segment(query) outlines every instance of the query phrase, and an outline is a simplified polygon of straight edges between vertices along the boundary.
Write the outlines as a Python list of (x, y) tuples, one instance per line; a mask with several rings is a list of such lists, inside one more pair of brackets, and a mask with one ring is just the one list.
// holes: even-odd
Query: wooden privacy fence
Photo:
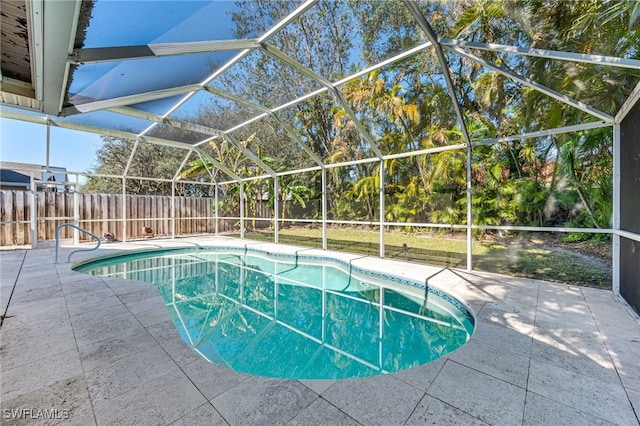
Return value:
[[(172, 236), (172, 205), (170, 196), (99, 194), (37, 192), (37, 232), (38, 240), (55, 240), (55, 228), (63, 223), (74, 223), (74, 196), (78, 197), (78, 225), (102, 238), (105, 232), (114, 233), (119, 240), (123, 238), (123, 202), (126, 203), (126, 239), (142, 238), (149, 236), (143, 228), (147, 227), (152, 228), (156, 236)], [(27, 191), (0, 190), (0, 246), (21, 245), (30, 245), (31, 231), (31, 193)], [(175, 235), (185, 235), (215, 232), (214, 202), (213, 198), (175, 197)], [(238, 231), (237, 220), (221, 218), (218, 223), (218, 232)], [(73, 238), (73, 230), (69, 227), (61, 229), (61, 238)], [(268, 209), (262, 209), (263, 217), (272, 217)], [(80, 233), (80, 241), (91, 240), (89, 236)], [(269, 226), (266, 222), (263, 226)]]

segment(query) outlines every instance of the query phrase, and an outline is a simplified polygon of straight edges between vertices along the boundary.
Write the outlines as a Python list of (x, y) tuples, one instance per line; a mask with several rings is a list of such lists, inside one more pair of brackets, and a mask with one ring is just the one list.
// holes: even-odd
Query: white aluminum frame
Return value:
[[(214, 186), (216, 230), (218, 234), (218, 192), (220, 184), (240, 184), (240, 237), (245, 238), (244, 183), (256, 179), (273, 179), (274, 194), (278, 193), (279, 186), (278, 177), (303, 172), (320, 171), (322, 182), (322, 218), (317, 221), (285, 218), (287, 222), (322, 223), (322, 248), (327, 249), (327, 224), (364, 224), (379, 227), (380, 257), (384, 257), (384, 227), (391, 226), (467, 229), (467, 269), (472, 269), (472, 229), (485, 229), (559, 232), (613, 233), (613, 265), (619, 261), (619, 241), (620, 235), (640, 242), (640, 236), (620, 229), (620, 122), (640, 98), (639, 83), (615, 117), (567, 96), (473, 54), (471, 50), (489, 50), (508, 54), (521, 55), (639, 70), (640, 60), (624, 58), (438, 38), (417, 3), (407, 0), (402, 1), (429, 41), (334, 82), (329, 81), (269, 43), (269, 39), (291, 22), (311, 10), (318, 0), (308, 0), (259, 38), (240, 40), (216, 40), (182, 43), (170, 43), (72, 50), (81, 2), (65, 2), (56, 8), (49, 9), (34, 21), (36, 98), (44, 100), (43, 111), (51, 116), (37, 116), (12, 109), (0, 109), (0, 116), (47, 125), (46, 164), (48, 169), (50, 156), (50, 126), (86, 131), (136, 141), (122, 175), (108, 175), (69, 171), (77, 175), (122, 179), (122, 194), (126, 195), (126, 179), (141, 179), (172, 183), (172, 217), (175, 210), (175, 186), (177, 182)], [(613, 229), (529, 227), (511, 226), (478, 226), (473, 223), (471, 172), (473, 147), (605, 127), (612, 127), (614, 144), (614, 208)], [(432, 48), (441, 66), (449, 94), (465, 143), (384, 156), (377, 145), (375, 138), (358, 119), (339, 89), (345, 83), (413, 55), (424, 53)], [(504, 137), (471, 140), (448, 70), (448, 64), (443, 49), (493, 70), (518, 83), (532, 88), (565, 104), (594, 116), (598, 121)], [(467, 224), (396, 223), (385, 221), (385, 160), (403, 158), (466, 149), (467, 207)], [(71, 64), (100, 62), (217, 51), (222, 50), (242, 50), (238, 54), (200, 83), (92, 102), (63, 109), (61, 88), (65, 88)], [(330, 93), (347, 114), (375, 155), (369, 158), (332, 164), (324, 163), (277, 113), (326, 92)], [(274, 108), (268, 108), (207, 86), (215, 79), (255, 49), (259, 49), (277, 60), (287, 64), (324, 87)], [(327, 219), (327, 169), (379, 162), (379, 217), (377, 222), (331, 220)], [(277, 172), (263, 162), (251, 151), (235, 141), (231, 133), (265, 117), (271, 117), (281, 125), (294, 143), (300, 146), (317, 166), (302, 169)], [(170, 117), (198, 92), (203, 90), (221, 96), (257, 110), (259, 114), (230, 129), (221, 130)], [(151, 143), (187, 150), (186, 156), (172, 179), (129, 176), (131, 162), (140, 143)], [(51, 117), (103, 110), (151, 121), (151, 125), (138, 134), (75, 123)], [(267, 174), (243, 178), (200, 149), (201, 145), (218, 138), (226, 139)], [(231, 181), (222, 182), (207, 168), (213, 182), (196, 182), (180, 179), (180, 173), (193, 153), (230, 177)], [(192, 144), (148, 136), (149, 132), (160, 124), (196, 132), (206, 136), (203, 140)], [(158, 99), (176, 95), (185, 95), (168, 112), (161, 116), (130, 108), (129, 104)], [(274, 206), (274, 241), (278, 242), (279, 202), (276, 194)], [(615, 265), (613, 269), (614, 292), (619, 292), (619, 272)], [(44, 2), (38, 0), (31, 3), (31, 11), (43, 11)], [(37, 226), (32, 235), (32, 247), (37, 244)], [(172, 238), (175, 238), (175, 222), (172, 218)], [(123, 203), (123, 218), (126, 217), (126, 203)], [(33, 178), (30, 191), (35, 198)], [(123, 236), (126, 240), (126, 220)]]

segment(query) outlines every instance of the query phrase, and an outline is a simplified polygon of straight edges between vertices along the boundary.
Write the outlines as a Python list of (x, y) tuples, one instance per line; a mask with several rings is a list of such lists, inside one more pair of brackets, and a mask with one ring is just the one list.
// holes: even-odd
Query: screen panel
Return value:
[[(640, 146), (640, 104), (636, 104), (621, 123), (620, 138), (620, 222), (621, 230), (640, 234), (640, 195)], [(621, 237), (620, 242), (620, 293), (625, 299), (636, 311), (640, 313), (640, 242)]]

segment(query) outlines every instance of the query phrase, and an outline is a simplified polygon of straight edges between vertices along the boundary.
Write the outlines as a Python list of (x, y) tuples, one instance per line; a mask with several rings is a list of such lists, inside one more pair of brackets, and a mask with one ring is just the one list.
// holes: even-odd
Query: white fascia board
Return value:
[(26, 2), (27, 13), (30, 18), (29, 37), (29, 47), (31, 54), (31, 59), (32, 84), (35, 94), (35, 98), (41, 101), (43, 96), (43, 83), (44, 71), (43, 67), (44, 29), (43, 14), (44, 4), (43, 0), (32, 0)]
[(68, 70), (67, 59), (74, 42), (78, 16), (82, 1), (61, 0), (43, 2), (43, 91), (42, 96), (44, 113), (57, 116), (60, 112), (64, 99)]

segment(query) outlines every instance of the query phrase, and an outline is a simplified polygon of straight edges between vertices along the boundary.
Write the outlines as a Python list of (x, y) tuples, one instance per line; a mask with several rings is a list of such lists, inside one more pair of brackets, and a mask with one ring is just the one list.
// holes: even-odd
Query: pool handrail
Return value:
[(92, 251), (96, 250), (100, 247), (101, 243), (100, 238), (94, 234), (84, 229), (77, 225), (69, 223), (63, 223), (56, 228), (55, 237), (56, 241), (55, 248), (55, 258), (54, 263), (56, 264), (58, 263), (59, 243), (60, 240), (59, 235), (60, 229), (64, 227), (71, 227), (76, 229), (94, 238), (97, 242), (97, 246), (91, 248), (87, 248), (77, 249), (71, 252), (68, 256), (67, 262), (70, 262), (71, 257), (74, 253), (82, 251)]

